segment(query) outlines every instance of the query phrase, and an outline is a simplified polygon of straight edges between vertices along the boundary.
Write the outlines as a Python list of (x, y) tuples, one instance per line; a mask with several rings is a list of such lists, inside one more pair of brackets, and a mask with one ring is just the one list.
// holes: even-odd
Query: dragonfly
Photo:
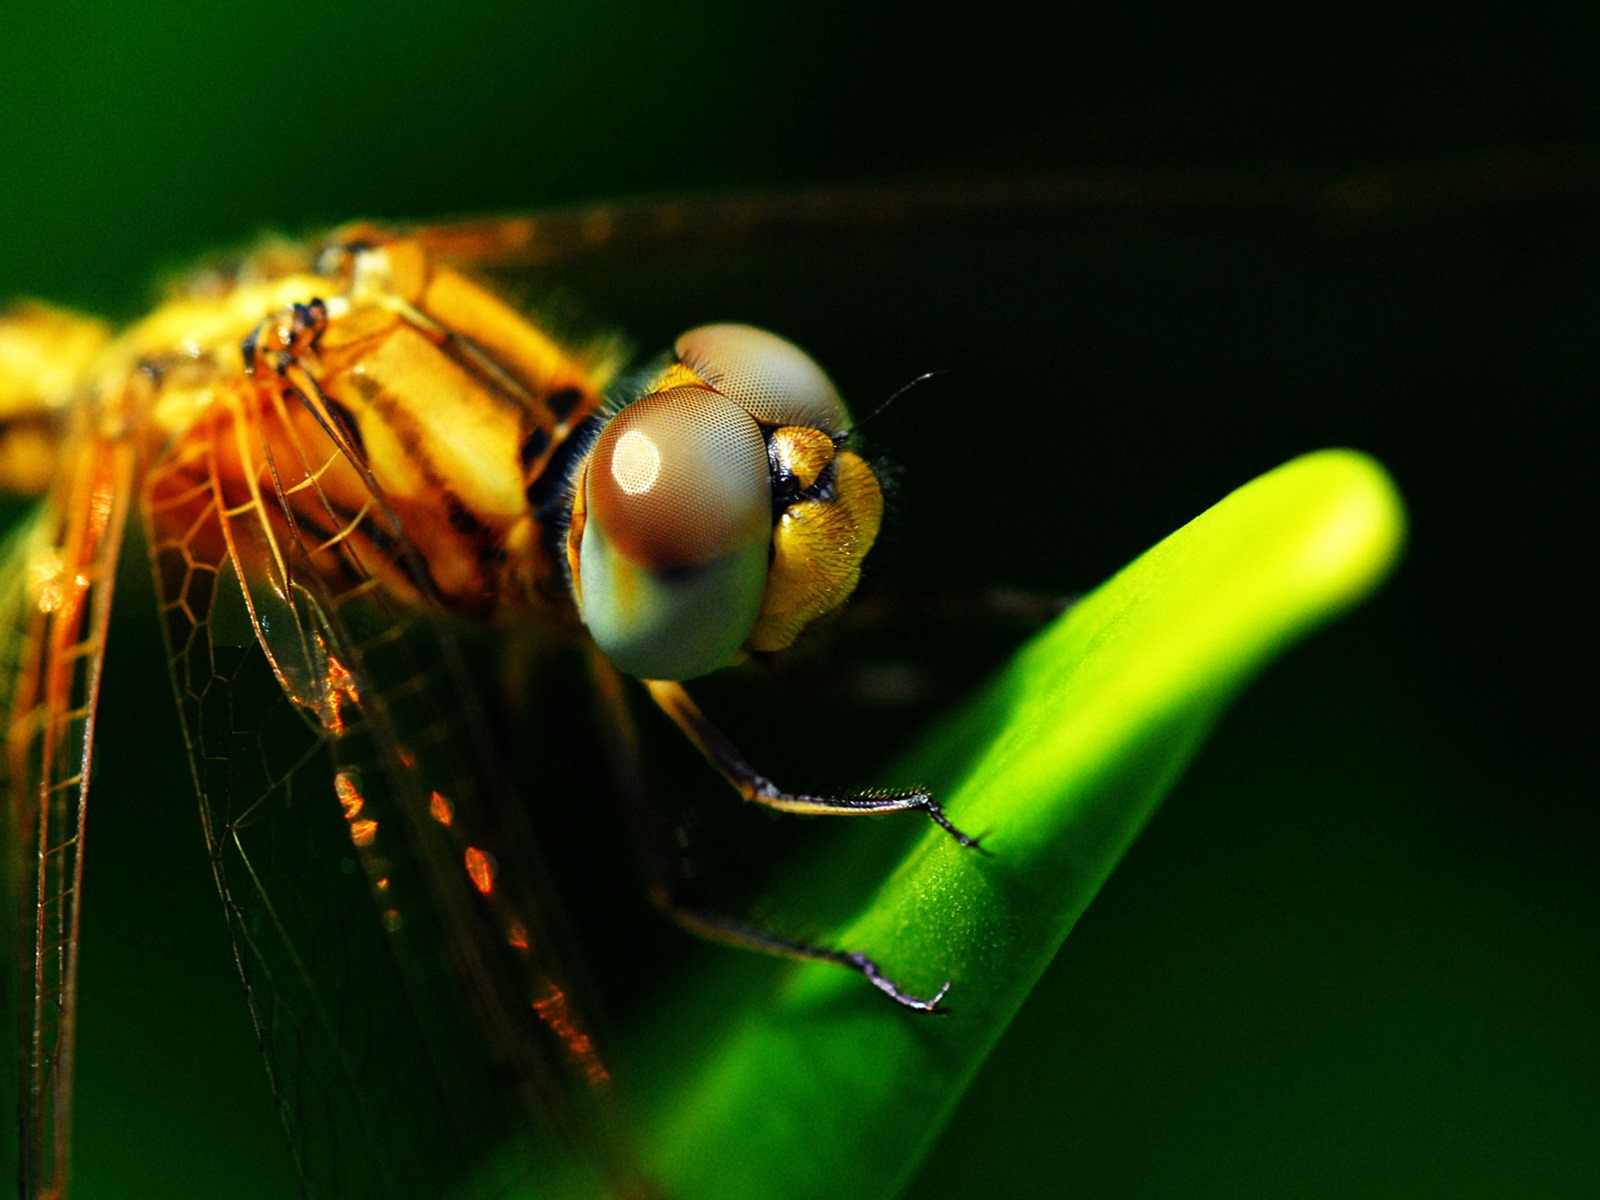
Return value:
[[(503, 637), (513, 660), (527, 636), (585, 643), (599, 693), (620, 708), (626, 674), (747, 801), (809, 815), (921, 811), (963, 848), (983, 850), (924, 790), (815, 795), (785, 790), (760, 773), (692, 701), (683, 683), (738, 661), (778, 656), (852, 594), (882, 518), (882, 488), (855, 443), (853, 417), (823, 368), (790, 340), (750, 325), (700, 325), (656, 361), (630, 372), (615, 339), (558, 337), (524, 314), (492, 277), (690, 226), (704, 211), (658, 206), (406, 227), (357, 224), (310, 243), (275, 241), (196, 273), (126, 330), (42, 304), (19, 305), (0, 317), (0, 483), (44, 499), (7, 546), (3, 578), (7, 924), (18, 952), (6, 993), (16, 1029), (17, 1168), (22, 1195), (64, 1195), (70, 1156), (80, 890), (101, 675), (117, 562), (134, 516), (147, 547), (211, 865), (278, 1107), (305, 1190), (338, 1195), (442, 1192), (463, 1163), (488, 1160), (518, 1131), (551, 1128), (593, 1165), (603, 1190), (648, 1195), (604, 1106), (610, 1077), (573, 952), (483, 692), (459, 642), (463, 627)], [(653, 899), (682, 926), (708, 937), (778, 955), (838, 963), (911, 1012), (936, 1012), (949, 984), (924, 995), (902, 987), (863, 950), (804, 942), (684, 901), (646, 813), (634, 812)], [(737, 207), (712, 215), (722, 229), (744, 220)]]
[[(664, 245), (704, 247), (969, 222), (1002, 230), (1072, 212), (1093, 221), (1122, 213), (1253, 223), (1263, 211), (1324, 219), (1368, 195), (1344, 182), (1110, 177), (603, 206), (412, 227), (352, 226), (313, 242), (272, 241), (196, 272), (145, 319), (124, 330), (45, 306), (17, 306), (0, 319), (0, 483), (45, 499), (7, 547), (0, 600), (0, 695), (7, 697), (6, 919), (17, 952), (5, 993), (20, 1040), (6, 1094), (19, 1096), (17, 1155), (24, 1194), (62, 1194), (70, 1151), (79, 890), (89, 853), (82, 837), (114, 569), (128, 530), (148, 547), (210, 863), (301, 1187), (317, 1194), (439, 1193), (517, 1142), (549, 1133), (595, 1167), (596, 1190), (649, 1195), (607, 1098), (613, 1083), (600, 1012), (542, 865), (497, 696), (472, 648), (517, 661), (530, 634), (581, 645), (628, 757), (624, 672), (743, 795), (800, 812), (921, 810), (964, 848), (983, 851), (921, 791), (821, 797), (785, 792), (760, 774), (690, 700), (682, 682), (733, 659), (773, 657), (847, 600), (878, 527), (882, 490), (829, 375), (795, 344), (757, 328), (702, 325), (636, 371), (611, 336), (573, 336), (533, 321), (513, 298), (527, 280)], [(905, 988), (861, 948), (814, 945), (681, 902), (661, 848), (644, 845), (648, 888), (688, 928), (755, 949), (840, 962), (909, 1010), (940, 1010), (943, 990)], [(703, 524), (626, 515), (665, 478), (689, 399), (712, 401), (713, 459), (746, 479)], [(658, 631), (706, 613), (715, 619), (686, 638)], [(1011, 256), (1034, 263), (1038, 248), (1026, 233), (1006, 244)], [(950, 271), (969, 284), (983, 264), (968, 257)]]

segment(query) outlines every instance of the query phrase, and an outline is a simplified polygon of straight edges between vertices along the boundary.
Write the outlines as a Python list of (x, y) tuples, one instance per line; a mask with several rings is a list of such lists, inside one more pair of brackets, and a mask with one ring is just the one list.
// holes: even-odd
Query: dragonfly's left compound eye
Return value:
[(765, 591), (772, 522), (768, 454), (760, 426), (743, 407), (704, 387), (676, 387), (642, 398), (618, 413), (601, 433), (583, 471), (581, 505), (575, 507), (573, 520), (582, 522), (574, 573), (583, 618), (598, 646), (622, 669), (641, 678), (673, 680), (695, 677), (727, 664), (739, 650), (760, 612)]

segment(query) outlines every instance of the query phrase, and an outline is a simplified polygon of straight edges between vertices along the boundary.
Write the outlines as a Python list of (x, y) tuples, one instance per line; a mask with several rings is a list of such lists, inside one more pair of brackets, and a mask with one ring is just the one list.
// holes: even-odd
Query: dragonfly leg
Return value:
[(684, 929), (703, 938), (781, 957), (838, 964), (856, 971), (880, 991), (904, 1007), (917, 1011), (943, 1013), (939, 1006), (951, 987), (948, 980), (930, 997), (922, 998), (905, 991), (884, 975), (876, 962), (862, 953), (829, 948), (784, 937), (760, 926), (720, 913), (684, 904), (673, 890), (658, 885), (652, 885), (651, 898), (657, 907)]
[(929, 998), (906, 991), (885, 975), (875, 961), (863, 953), (827, 947), (786, 937), (752, 923), (690, 903), (683, 895), (683, 882), (671, 841), (649, 802), (641, 753), (620, 674), (598, 651), (589, 656), (605, 730), (613, 752), (608, 756), (618, 773), (638, 851), (650, 880), (650, 898), (657, 908), (686, 931), (713, 941), (786, 958), (832, 963), (855, 971), (896, 1003), (915, 1011), (943, 1013), (938, 1006), (950, 988), (948, 980)]
[(863, 815), (920, 810), (954, 838), (960, 846), (988, 854), (978, 839), (960, 830), (948, 818), (939, 802), (925, 790), (870, 792), (856, 795), (829, 797), (786, 792), (755, 770), (720, 730), (707, 719), (679, 683), (664, 681), (643, 681), (653, 700), (679, 727), (713, 767), (746, 799), (783, 812), (830, 815)]

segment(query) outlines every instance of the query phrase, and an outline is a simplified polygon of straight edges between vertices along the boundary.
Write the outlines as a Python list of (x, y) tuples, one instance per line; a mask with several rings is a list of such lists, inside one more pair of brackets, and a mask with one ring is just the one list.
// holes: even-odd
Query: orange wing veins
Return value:
[(75, 1031), (81, 872), (95, 721), (116, 564), (134, 473), (133, 446), (91, 432), (92, 416), (86, 403), (74, 415), (74, 430), (45, 503), (15, 551), (25, 561), (14, 577), (27, 580), (9, 615), (21, 633), (23, 651), (10, 692), (6, 771), (14, 854), (19, 860), (19, 894), (12, 898), (24, 923), (24, 971), (17, 1000), (28, 1032), (19, 1090), (21, 1179), (27, 1194), (57, 1194), (66, 1184), (69, 1166), (72, 1065)]
[[(505, 1127), (507, 1096), (514, 1097), (516, 1130), (563, 1117), (561, 1075), (599, 1086), (610, 1077), (573, 1007), (548, 1002), (572, 992), (550, 924), (530, 839), (501, 790), (463, 665), (440, 620), (398, 600), (377, 581), (380, 571), (417, 579), (416, 549), (406, 540), (339, 422), (330, 419), (311, 374), (294, 361), (268, 379), (237, 379), (205, 427), (176, 442), (148, 472), (146, 510), (174, 673), (216, 874), (286, 1128), (307, 1184), (345, 1194), (439, 1169), (452, 1154), (485, 1153), (484, 1138)], [(337, 898), (303, 909), (298, 894), (312, 877), (296, 866), (304, 846), (354, 861), (360, 896), (329, 865), (314, 869)], [(593, 1143), (595, 1130), (565, 1122), (564, 1136)], [(383, 539), (353, 536), (368, 519), (385, 527)], [(334, 965), (325, 963), (330, 935), (342, 948)], [(412, 1111), (397, 1113), (393, 1097), (404, 1094)], [(590, 1145), (596, 1161), (615, 1156)]]

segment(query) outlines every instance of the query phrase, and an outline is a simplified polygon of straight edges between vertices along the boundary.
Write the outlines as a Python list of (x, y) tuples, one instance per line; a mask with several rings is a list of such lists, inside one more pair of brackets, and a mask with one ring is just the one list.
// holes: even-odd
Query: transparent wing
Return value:
[(1107, 170), (1010, 176), (947, 178), (730, 195), (679, 196), (549, 208), (529, 215), (466, 218), (438, 223), (412, 231), (433, 256), (495, 271), (624, 259), (682, 247), (711, 248), (735, 242), (781, 243), (798, 239), (857, 239), (873, 233), (983, 226), (1011, 230), (1031, 224), (1180, 222), (1255, 223), (1277, 219), (1328, 221), (1429, 209), (1535, 200), (1593, 189), (1596, 164), (1582, 152), (1474, 158), (1387, 169)]
[(8, 1058), (8, 1097), (17, 1097), (17, 1177), (22, 1195), (57, 1195), (65, 1187), (70, 1155), (71, 1095), (76, 1006), (80, 889), (95, 715), (115, 571), (133, 475), (132, 447), (92, 435), (87, 408), (76, 413), (76, 436), (69, 439), (49, 495), (33, 517), (12, 536), (0, 575), (5, 591), (0, 606), (0, 694), (8, 699), (3, 787), (7, 806), (2, 865), (5, 872), (4, 923), (16, 950), (0, 957), (5, 1003), (19, 1035), (17, 1056)]
[(287, 383), (261, 391), (241, 384), (193, 436), (184, 436), (149, 471), (144, 505), (173, 671), (212, 862), (278, 1104), (306, 1192), (319, 1195), (438, 1195), (490, 1177), (526, 1187), (548, 1148), (534, 1143), (552, 1131), (618, 1190), (636, 1190), (600, 1099), (609, 1078), (586, 1029), (527, 826), (495, 766), (498, 754), (451, 637), (438, 620), (396, 603), (379, 579), (403, 577), (426, 596), (426, 572), (309, 378), (291, 370)]

